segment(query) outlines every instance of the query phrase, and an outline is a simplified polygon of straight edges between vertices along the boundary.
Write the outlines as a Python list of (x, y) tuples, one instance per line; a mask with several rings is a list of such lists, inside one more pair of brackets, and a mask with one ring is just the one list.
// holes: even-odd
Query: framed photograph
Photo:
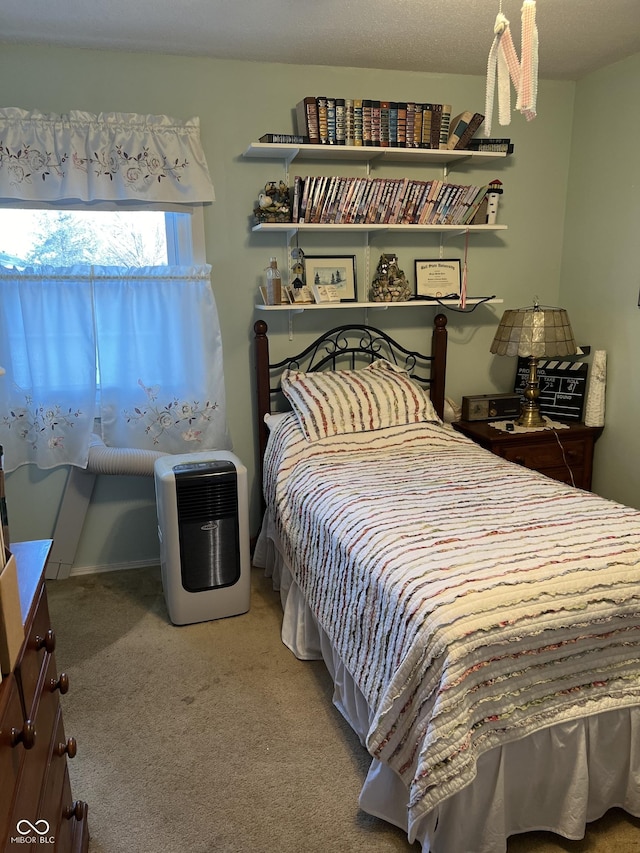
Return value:
[(443, 298), (453, 296), (459, 296), (461, 292), (461, 263), (459, 259), (415, 259), (416, 297)]
[(356, 278), (356, 255), (311, 256), (305, 254), (305, 276), (307, 286), (313, 288), (333, 288), (340, 302), (348, 302), (357, 301)]

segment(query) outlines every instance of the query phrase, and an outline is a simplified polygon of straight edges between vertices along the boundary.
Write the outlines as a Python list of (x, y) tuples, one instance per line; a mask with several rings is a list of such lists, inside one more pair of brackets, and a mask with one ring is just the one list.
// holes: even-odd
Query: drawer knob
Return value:
[(56, 644), (55, 633), (53, 629), (48, 629), (44, 637), (37, 635), (35, 639), (36, 647), (38, 651), (44, 648), (48, 654), (53, 654)]
[(32, 749), (35, 745), (36, 737), (36, 732), (34, 724), (31, 720), (26, 720), (21, 729), (12, 726), (11, 733), (11, 746), (14, 747), (21, 743), (26, 750)]
[(520, 465), (524, 465), (525, 463), (525, 458), (522, 456), (518, 455), (516, 456), (515, 456), (513, 461), (518, 464)]
[(67, 739), (66, 743), (62, 742), (59, 742), (56, 751), (59, 756), (67, 755), (71, 760), (75, 757), (77, 753), (77, 743), (75, 738), (71, 737)]
[(64, 816), (66, 819), (70, 819), (74, 818), (79, 821), (86, 817), (87, 807), (86, 803), (80, 800), (76, 800), (71, 805), (66, 807), (64, 811)]
[(69, 679), (67, 674), (63, 671), (56, 682), (55, 678), (50, 680), (50, 686), (51, 692), (54, 692), (57, 688), (63, 696), (65, 694), (69, 691)]

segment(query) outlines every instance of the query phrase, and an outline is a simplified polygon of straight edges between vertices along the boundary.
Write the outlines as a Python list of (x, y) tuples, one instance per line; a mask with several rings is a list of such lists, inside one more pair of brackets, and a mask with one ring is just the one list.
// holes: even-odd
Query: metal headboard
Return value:
[(353, 369), (382, 358), (401, 366), (418, 383), (428, 388), (433, 405), (439, 416), (443, 416), (447, 341), (446, 318), (442, 313), (435, 317), (430, 355), (409, 350), (381, 330), (360, 324), (353, 324), (336, 327), (322, 334), (302, 351), (277, 362), (269, 362), (268, 325), (261, 319), (254, 324), (256, 369), (257, 373), (258, 423), (260, 462), (261, 464), (269, 432), (264, 422), (264, 415), (274, 410), (274, 402), (280, 394), (280, 377), (285, 369), (297, 369), (309, 372), (322, 370)]

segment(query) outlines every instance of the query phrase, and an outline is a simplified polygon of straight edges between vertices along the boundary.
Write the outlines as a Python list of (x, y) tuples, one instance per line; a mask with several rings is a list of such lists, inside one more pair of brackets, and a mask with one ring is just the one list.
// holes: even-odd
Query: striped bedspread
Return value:
[(307, 442), (292, 415), (272, 432), (265, 460), (265, 495), (290, 567), (315, 616), (335, 646), (374, 713), (366, 745), (372, 755), (394, 767), (410, 791), (409, 830), (419, 817), (474, 779), (476, 760), (483, 751), (553, 724), (640, 702), (640, 512), (564, 485), (500, 459), (445, 426), (420, 424)]

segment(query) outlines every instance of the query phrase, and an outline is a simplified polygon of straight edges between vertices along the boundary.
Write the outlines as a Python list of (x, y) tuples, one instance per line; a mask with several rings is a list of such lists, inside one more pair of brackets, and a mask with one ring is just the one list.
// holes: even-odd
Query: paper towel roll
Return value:
[(606, 351), (597, 349), (594, 353), (591, 369), (591, 373), (586, 404), (584, 421), (587, 426), (604, 426), (605, 410), (606, 368)]

